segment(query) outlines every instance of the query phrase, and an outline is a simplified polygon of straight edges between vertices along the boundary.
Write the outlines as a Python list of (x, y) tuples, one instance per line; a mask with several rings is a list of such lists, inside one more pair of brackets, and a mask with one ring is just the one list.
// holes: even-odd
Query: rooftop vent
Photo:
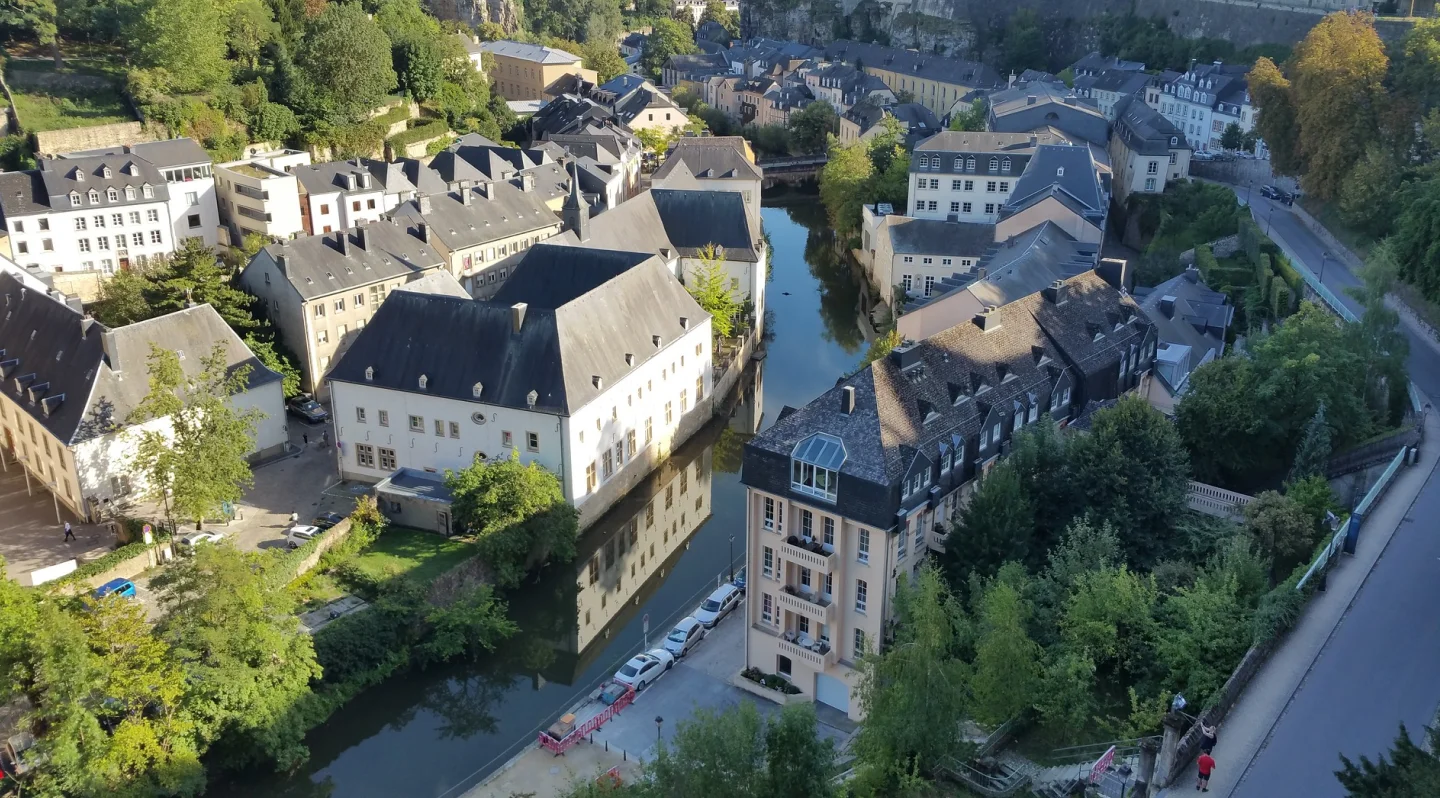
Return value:
[(846, 415), (852, 414), (855, 407), (855, 391), (853, 386), (843, 386), (840, 397), (841, 405), (841, 412)]
[(528, 307), (528, 303), (517, 303), (511, 306), (512, 314), (512, 333), (519, 334), (522, 329), (524, 320)]
[(593, 386), (597, 389), (603, 389), (603, 379), (598, 375), (592, 375), (592, 382)]

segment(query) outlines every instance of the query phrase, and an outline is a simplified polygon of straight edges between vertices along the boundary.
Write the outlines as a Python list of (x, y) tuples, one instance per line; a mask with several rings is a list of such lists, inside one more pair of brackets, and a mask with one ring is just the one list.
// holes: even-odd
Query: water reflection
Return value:
[(818, 281), (820, 297), (820, 315), (824, 325), (824, 336), (850, 354), (856, 354), (865, 343), (858, 321), (860, 310), (861, 287), (847, 258), (837, 249), (833, 234), (828, 228), (828, 221), (824, 207), (816, 202), (785, 207), (785, 211), (792, 220), (807, 230), (804, 252), (804, 257), (810, 273)]

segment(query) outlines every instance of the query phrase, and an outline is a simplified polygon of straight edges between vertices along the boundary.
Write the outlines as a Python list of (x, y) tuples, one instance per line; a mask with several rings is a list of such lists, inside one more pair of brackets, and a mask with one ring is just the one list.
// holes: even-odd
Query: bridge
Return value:
[(763, 188), (769, 188), (778, 183), (797, 183), (818, 178), (818, 174), (828, 161), (828, 154), (819, 154), (756, 159), (756, 164), (763, 172)]

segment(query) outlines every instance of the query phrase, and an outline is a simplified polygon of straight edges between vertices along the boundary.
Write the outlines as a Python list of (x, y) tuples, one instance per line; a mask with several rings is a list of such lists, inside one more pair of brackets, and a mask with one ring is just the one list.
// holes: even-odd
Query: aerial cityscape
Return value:
[(1034, 798), (1159, 796), (1417, 798), (1440, 797), (1440, 626), (1423, 620), (1440, 599), (1435, 397), (1440, 392), (1440, 21), (1433, 0), (1026, 4), (776, 0), (9, 0), (0, 3), (0, 700), (0, 796), (48, 798)]

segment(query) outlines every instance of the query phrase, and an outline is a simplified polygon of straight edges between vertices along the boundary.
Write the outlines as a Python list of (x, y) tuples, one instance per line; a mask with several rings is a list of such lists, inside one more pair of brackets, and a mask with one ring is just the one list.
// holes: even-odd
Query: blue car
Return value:
[(746, 590), (746, 568), (742, 567), (737, 573), (731, 583), (743, 594)]
[(136, 588), (132, 581), (122, 578), (116, 578), (102, 585), (93, 592), (94, 598), (101, 599), (113, 594), (129, 598), (136, 597)]

